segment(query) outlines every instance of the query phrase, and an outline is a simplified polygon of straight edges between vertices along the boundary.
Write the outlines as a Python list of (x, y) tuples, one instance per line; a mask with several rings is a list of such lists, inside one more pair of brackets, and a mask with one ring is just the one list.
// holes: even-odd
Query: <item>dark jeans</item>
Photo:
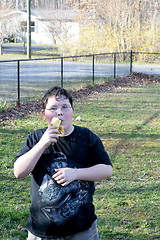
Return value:
[(95, 221), (92, 225), (90, 229), (87, 230), (73, 235), (68, 237), (63, 237), (48, 239), (50, 238), (41, 238), (36, 236), (29, 232), (28, 231), (28, 236), (27, 240), (98, 240), (99, 238), (97, 228), (97, 221)]

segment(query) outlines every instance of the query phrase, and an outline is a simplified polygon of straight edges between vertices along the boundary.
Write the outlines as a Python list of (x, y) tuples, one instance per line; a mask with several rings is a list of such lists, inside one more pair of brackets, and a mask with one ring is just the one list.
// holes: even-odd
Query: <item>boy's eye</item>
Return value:
[(49, 109), (51, 111), (57, 111), (58, 110), (58, 106), (57, 108), (56, 106)]
[(45, 109), (51, 111), (58, 111), (56, 110), (61, 109), (63, 111), (69, 111), (71, 108), (71, 106), (65, 105), (61, 107), (54, 106), (49, 109)]
[(66, 111), (66, 110), (70, 109), (70, 106), (65, 105), (67, 106), (62, 106), (61, 109), (62, 111)]

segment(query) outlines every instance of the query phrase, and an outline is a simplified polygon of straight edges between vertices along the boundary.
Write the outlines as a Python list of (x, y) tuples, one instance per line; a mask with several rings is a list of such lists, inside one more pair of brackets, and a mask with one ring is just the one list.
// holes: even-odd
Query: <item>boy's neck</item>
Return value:
[(69, 135), (74, 131), (74, 126), (72, 124), (69, 129), (65, 132), (64, 136), (68, 136)]

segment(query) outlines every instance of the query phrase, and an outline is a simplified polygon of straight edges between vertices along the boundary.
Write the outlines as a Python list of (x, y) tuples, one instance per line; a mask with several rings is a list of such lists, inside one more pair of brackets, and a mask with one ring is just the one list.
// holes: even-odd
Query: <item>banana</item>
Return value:
[[(64, 135), (65, 131), (64, 133), (64, 127), (59, 124), (61, 124), (61, 120), (60, 120), (56, 117), (54, 117), (51, 121), (51, 126), (57, 126), (58, 128), (59, 133), (62, 135)], [(54, 142), (51, 144), (54, 145)]]

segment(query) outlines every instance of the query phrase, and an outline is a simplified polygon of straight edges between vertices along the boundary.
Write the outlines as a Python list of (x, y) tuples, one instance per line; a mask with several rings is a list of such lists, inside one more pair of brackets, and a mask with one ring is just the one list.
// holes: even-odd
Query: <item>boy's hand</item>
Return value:
[(76, 180), (76, 169), (72, 168), (62, 168), (58, 169), (55, 169), (55, 171), (56, 173), (51, 177), (55, 179), (53, 180), (56, 180), (57, 183), (63, 185), (61, 186), (66, 186), (73, 181)]
[(43, 145), (42, 146), (46, 148), (49, 147), (50, 144), (54, 142), (55, 143), (56, 143), (58, 138), (60, 134), (59, 135), (58, 127), (54, 126), (51, 126), (47, 128), (47, 129), (41, 138), (39, 142)]

